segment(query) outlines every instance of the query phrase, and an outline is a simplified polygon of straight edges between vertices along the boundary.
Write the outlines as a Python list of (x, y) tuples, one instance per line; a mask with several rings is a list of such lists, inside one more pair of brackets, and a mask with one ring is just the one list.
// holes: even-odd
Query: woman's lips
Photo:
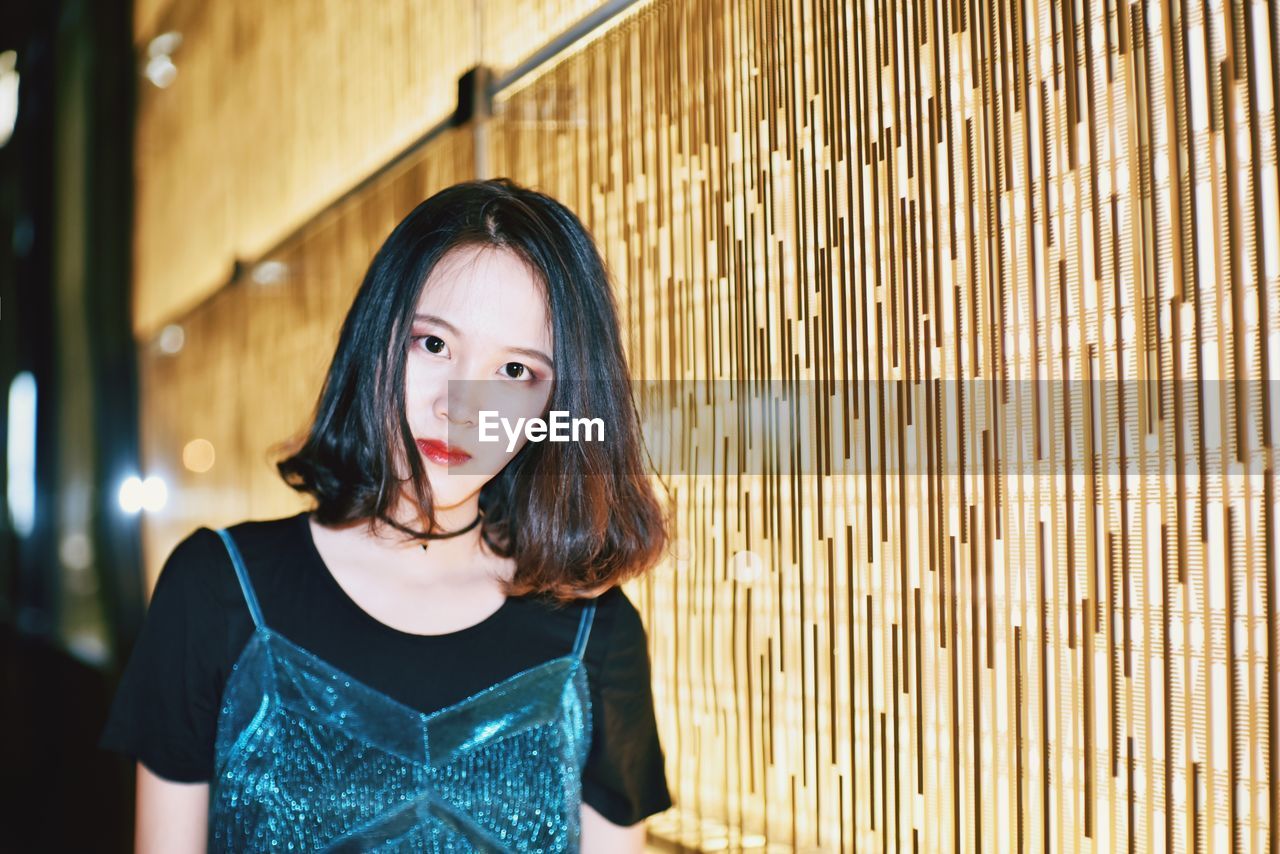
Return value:
[(416, 442), (421, 452), (427, 459), (440, 465), (460, 465), (471, 459), (471, 455), (459, 449), (452, 449), (443, 441), (432, 439), (417, 439)]

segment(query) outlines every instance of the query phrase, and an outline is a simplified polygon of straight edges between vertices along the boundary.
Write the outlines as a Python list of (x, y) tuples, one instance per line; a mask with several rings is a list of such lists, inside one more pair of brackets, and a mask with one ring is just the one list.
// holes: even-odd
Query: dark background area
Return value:
[[(137, 465), (137, 383), (130, 317), (129, 279), (134, 103), (138, 77), (128, 0), (0, 0), (0, 51), (15, 50), (20, 81), (17, 123), (12, 137), (0, 150), (0, 447), (8, 447), (10, 384), (19, 372), (31, 372), (37, 387), (35, 524), (25, 537), (14, 529), (6, 489), (0, 489), (0, 803), (0, 851), (131, 851), (134, 782), (132, 762), (95, 747), (122, 662), (126, 660), (143, 613), (137, 523), (118, 509), (115, 483)], [(101, 655), (76, 654), (66, 638), (68, 593), (61, 584), (62, 490), (72, 479), (89, 484), (92, 590), (100, 613)], [(88, 340), (70, 342), (58, 334), (60, 316), (80, 312), (88, 323)], [(91, 419), (67, 417), (67, 395), (80, 394), (84, 382), (94, 388)], [(60, 449), (89, 442), (93, 470), (69, 471)], [(0, 483), (8, 484), (7, 455), (0, 449)]]

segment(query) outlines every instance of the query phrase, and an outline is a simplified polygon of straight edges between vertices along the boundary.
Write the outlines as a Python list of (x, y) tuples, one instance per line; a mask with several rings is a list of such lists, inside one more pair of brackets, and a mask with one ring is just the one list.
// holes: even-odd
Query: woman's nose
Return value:
[(474, 381), (451, 379), (446, 381), (436, 400), (435, 412), (438, 417), (458, 426), (476, 426), (478, 416), (476, 411)]

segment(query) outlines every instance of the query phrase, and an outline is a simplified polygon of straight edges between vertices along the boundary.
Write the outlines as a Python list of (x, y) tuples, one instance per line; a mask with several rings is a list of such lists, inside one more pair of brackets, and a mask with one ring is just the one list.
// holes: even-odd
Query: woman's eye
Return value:
[(445, 342), (439, 337), (432, 335), (426, 335), (424, 336), (419, 336), (424, 343), (427, 350), (432, 353), (437, 354), (441, 353), (445, 347)]
[(524, 364), (515, 362), (507, 362), (501, 369), (505, 376), (512, 379), (532, 378), (532, 374)]

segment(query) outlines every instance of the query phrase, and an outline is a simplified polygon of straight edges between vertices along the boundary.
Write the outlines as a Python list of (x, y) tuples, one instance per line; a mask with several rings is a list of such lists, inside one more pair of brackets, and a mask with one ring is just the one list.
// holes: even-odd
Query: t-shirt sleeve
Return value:
[(212, 779), (217, 712), (221, 694), (219, 657), (220, 639), (225, 633), (211, 585), (217, 573), (229, 568), (229, 560), (215, 531), (201, 527), (179, 543), (168, 557), (158, 577), (140, 631), (125, 668), (99, 740), (99, 747), (133, 756), (158, 776), (177, 782), (200, 782)]
[(673, 806), (665, 774), (665, 758), (657, 730), (646, 631), (639, 613), (620, 588), (615, 588), (611, 593), (619, 598), (608, 635), (606, 648), (597, 681), (597, 690), (592, 691), (592, 742), (582, 779), (582, 799), (608, 820), (626, 827)]

